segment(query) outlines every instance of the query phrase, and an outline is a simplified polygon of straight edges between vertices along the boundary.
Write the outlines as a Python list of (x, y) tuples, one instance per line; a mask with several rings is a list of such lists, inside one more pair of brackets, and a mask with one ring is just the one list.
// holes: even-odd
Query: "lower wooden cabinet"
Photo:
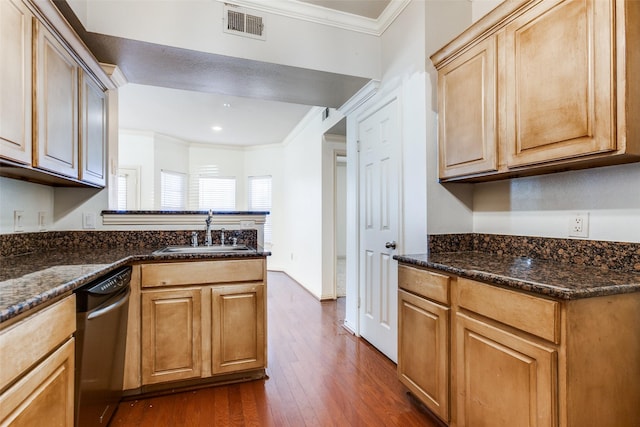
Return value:
[(405, 291), (399, 290), (399, 330), (398, 373), (400, 381), (434, 413), (444, 421), (449, 421), (449, 324), (450, 308), (444, 306)]
[(266, 367), (266, 345), (264, 284), (237, 284), (236, 285), (213, 287), (212, 292), (212, 346), (212, 370), (213, 374), (227, 373), (242, 370), (262, 368)]
[(157, 290), (142, 293), (142, 384), (152, 384), (163, 382), (189, 379), (200, 377), (202, 369), (201, 350), (202, 346), (201, 331), (202, 320), (201, 311), (201, 289), (174, 289), (170, 290)]
[(528, 426), (549, 427), (557, 425), (557, 353), (555, 349), (543, 346), (489, 324), (458, 313), (455, 318), (457, 347), (456, 362), (458, 401), (457, 426), (507, 426), (511, 427)]
[(557, 300), (454, 276), (444, 276), (439, 272), (400, 264), (399, 269), (399, 350), (398, 373), (401, 382), (436, 415), (452, 426), (530, 427), (565, 426), (600, 426), (635, 427), (640, 417), (640, 336), (634, 326), (640, 321), (640, 292), (567, 300)]
[[(266, 368), (266, 264), (264, 259), (249, 258), (245, 260), (220, 260), (146, 264), (134, 267), (127, 346), (127, 359), (125, 369), (125, 389), (132, 390), (146, 386), (189, 382), (206, 379), (215, 382), (217, 375), (229, 380), (229, 375), (247, 373), (252, 377)], [(139, 295), (139, 311), (136, 307), (135, 295)], [(134, 320), (138, 312), (139, 324)]]
[(72, 427), (74, 423), (74, 362), (75, 354), (73, 337), (60, 348), (38, 365), (6, 392), (0, 396), (0, 425), (16, 427), (51, 426), (63, 426)]
[(73, 336), (76, 319), (75, 296), (72, 295), (31, 315), (20, 321), (0, 331), (0, 426), (24, 427), (39, 426), (59, 426), (74, 427), (74, 380), (75, 342)]

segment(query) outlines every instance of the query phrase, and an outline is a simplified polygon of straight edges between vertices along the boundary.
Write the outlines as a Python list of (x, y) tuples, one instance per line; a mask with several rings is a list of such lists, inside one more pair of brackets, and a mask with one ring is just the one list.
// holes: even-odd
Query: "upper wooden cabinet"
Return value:
[(495, 37), (490, 37), (444, 66), (439, 72), (439, 110), (441, 114), (439, 125), (439, 157), (440, 177), (445, 178), (484, 172), (494, 172), (498, 170), (497, 159), (496, 112), (496, 82), (497, 78), (495, 62), (496, 42)]
[(36, 36), (35, 41), (35, 80), (36, 84), (35, 91), (36, 106), (34, 115), (36, 124), (34, 133), (37, 148), (34, 152), (33, 166), (78, 179), (78, 102), (79, 68), (73, 57), (57, 39), (38, 20), (34, 24)]
[(19, 0), (5, 0), (0, 2), (0, 61), (1, 65), (0, 70), (0, 157), (24, 164), (31, 164), (32, 158), (31, 109), (31, 95), (32, 91), (31, 82), (32, 60), (31, 42), (32, 32), (32, 15), (29, 9)]
[[(640, 111), (640, 85), (635, 77), (640, 71), (640, 31), (635, 23), (640, 20), (640, 6), (636, 0), (523, 0), (503, 3), (430, 58), (438, 70), (440, 179), (444, 181), (479, 181), (630, 162), (640, 161), (640, 127), (635, 119)], [(495, 56), (490, 49), (495, 46)]]
[(107, 113), (107, 95), (99, 85), (85, 72), (81, 72), (80, 99), (80, 150), (79, 175), (80, 180), (102, 186), (106, 184)]
[(104, 187), (106, 183), (107, 128), (108, 102), (107, 90), (116, 88), (96, 60), (51, 1), (7, 0), (0, 2), (0, 57), (2, 64), (0, 71), (0, 175), (53, 185)]

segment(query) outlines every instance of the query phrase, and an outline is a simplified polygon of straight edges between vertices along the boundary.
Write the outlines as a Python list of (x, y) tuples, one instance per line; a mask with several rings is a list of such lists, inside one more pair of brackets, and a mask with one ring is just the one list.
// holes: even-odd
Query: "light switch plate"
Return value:
[(38, 227), (39, 231), (45, 231), (46, 229), (46, 213), (45, 211), (42, 211), (38, 212)]
[(24, 231), (24, 211), (20, 210), (15, 210), (14, 213), (14, 232), (20, 232)]
[(96, 214), (92, 212), (84, 212), (83, 215), (83, 228), (86, 229), (95, 229), (96, 227)]

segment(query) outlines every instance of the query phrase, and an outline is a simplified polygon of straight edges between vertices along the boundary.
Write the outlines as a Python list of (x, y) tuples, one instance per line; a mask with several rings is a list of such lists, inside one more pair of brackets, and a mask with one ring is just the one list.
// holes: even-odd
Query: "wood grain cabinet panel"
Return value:
[(19, 0), (2, 0), (0, 4), (0, 65), (0, 131), (0, 157), (28, 165), (32, 163), (32, 77), (32, 15), (29, 9)]
[(91, 183), (100, 186), (105, 186), (107, 173), (106, 166), (107, 136), (107, 96), (102, 87), (97, 83), (85, 72), (81, 72), (80, 109), (81, 118), (80, 149), (80, 172), (79, 177), (82, 181)]
[(75, 295), (71, 295), (41, 310), (0, 330), (0, 426), (61, 426), (74, 427), (74, 377), (75, 341), (72, 336), (76, 328), (76, 318)]
[(637, 119), (640, 109), (640, 84), (636, 77), (640, 72), (640, 6), (636, 0), (506, 0), (430, 57), (438, 71), (439, 135), (439, 176), (442, 181), (464, 181), (473, 182), (640, 161), (640, 126)]
[(148, 291), (142, 292), (142, 384), (152, 384), (162, 382), (195, 378), (200, 377), (202, 368), (201, 355), (201, 326), (202, 322), (201, 311), (201, 289), (188, 289)]
[(557, 396), (557, 350), (545, 347), (463, 314), (457, 312), (456, 323), (457, 352), (456, 357), (458, 404), (457, 426), (551, 427), (558, 425)]
[(449, 342), (450, 308), (438, 304), (404, 291), (399, 290), (399, 325), (398, 374), (400, 381), (434, 413), (444, 421), (449, 422)]
[(615, 115), (612, 90), (613, 54), (613, 10), (611, 2), (598, 0), (574, 1), (544, 1), (507, 25), (504, 38), (505, 72), (505, 93), (507, 166), (514, 167), (616, 150)]
[(211, 321), (212, 333), (212, 374), (232, 372), (249, 369), (264, 368), (266, 364), (266, 342), (264, 284), (237, 284), (230, 286), (220, 286), (212, 288), (212, 317)]
[[(137, 394), (148, 389), (157, 390), (169, 387), (178, 387), (223, 381), (236, 381), (264, 377), (267, 362), (266, 265), (264, 258), (224, 259), (202, 261), (157, 263), (134, 266), (127, 338), (127, 355), (124, 385), (129, 394)], [(253, 279), (240, 282), (243, 277)]]
[(22, 427), (45, 426), (59, 426), (74, 427), (74, 362), (75, 354), (73, 337), (59, 348), (14, 385), (0, 396), (0, 426)]
[(440, 177), (444, 178), (497, 171), (496, 92), (496, 38), (492, 36), (439, 69), (438, 78), (438, 98), (440, 119), (439, 124), (439, 165)]
[(78, 159), (78, 104), (79, 68), (76, 61), (58, 39), (39, 21), (34, 21), (35, 36), (35, 80), (36, 84), (35, 93), (36, 106), (35, 123), (35, 135), (34, 166), (43, 169), (66, 176), (77, 179), (79, 174)]

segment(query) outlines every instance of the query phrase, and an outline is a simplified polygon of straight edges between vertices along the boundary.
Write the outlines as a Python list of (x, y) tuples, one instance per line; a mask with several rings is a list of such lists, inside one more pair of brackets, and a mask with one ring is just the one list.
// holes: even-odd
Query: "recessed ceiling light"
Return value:
[(231, 106), (231, 104), (229, 103), (225, 103), (224, 102), (223, 107), (228, 108), (232, 107)]
[(212, 126), (212, 130), (218, 132), (222, 130), (222, 127), (218, 126)]

